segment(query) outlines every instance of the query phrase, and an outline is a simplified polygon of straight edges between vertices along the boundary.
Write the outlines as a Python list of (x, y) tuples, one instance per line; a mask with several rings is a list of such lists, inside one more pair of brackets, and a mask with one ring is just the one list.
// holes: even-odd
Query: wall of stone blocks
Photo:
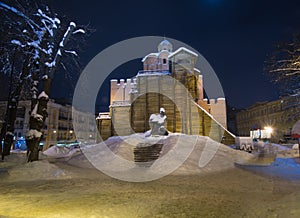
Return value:
[(131, 130), (130, 115), (130, 105), (125, 105), (119, 106), (115, 105), (117, 106), (111, 106), (111, 113), (112, 131), (112, 135), (116, 135), (123, 136), (132, 134), (134, 132)]
[(130, 79), (127, 79), (125, 83), (125, 80), (121, 78), (119, 83), (118, 80), (113, 79), (115, 80), (111, 80), (110, 99), (110, 105), (112, 105), (114, 101), (126, 101), (130, 100), (130, 93), (134, 85), (134, 80)]
[(227, 128), (227, 124), (226, 107), (226, 103), (225, 98), (220, 98), (216, 99), (210, 99), (210, 113), (214, 118), (215, 119), (222, 125), (226, 128)]
[[(100, 135), (103, 141), (104, 140), (105, 140), (112, 136), (112, 132), (111, 119), (97, 119), (97, 127)], [(102, 141), (99, 139), (97, 139), (97, 142)]]

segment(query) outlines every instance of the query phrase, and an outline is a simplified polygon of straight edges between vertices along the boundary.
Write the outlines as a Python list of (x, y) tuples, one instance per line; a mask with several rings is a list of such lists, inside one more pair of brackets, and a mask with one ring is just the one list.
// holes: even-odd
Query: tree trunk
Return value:
[(3, 125), (4, 129), (3, 129), (1, 134), (4, 139), (4, 144), (2, 154), (2, 159), (3, 161), (4, 157), (10, 154), (11, 147), (13, 143), (14, 133), (14, 126), (16, 118), (17, 110), (18, 106), (19, 98), (20, 97), (22, 88), (24, 84), (25, 79), (28, 75), (28, 67), (29, 61), (27, 60), (24, 64), (22, 71), (18, 79), (19, 79), (15, 89), (12, 93), (10, 90), (10, 94), (7, 107), (6, 117), (6, 121), (5, 125)]
[[(29, 127), (30, 131), (26, 134), (26, 138), (28, 162), (37, 161), (39, 157), (39, 144), (42, 138), (42, 133), (41, 131), (45, 120), (48, 115), (47, 110), (47, 104), (48, 102), (55, 70), (59, 63), (60, 63), (62, 52), (73, 31), (76, 26), (75, 23), (71, 22), (62, 39), (59, 45), (56, 53), (52, 60), (50, 58), (49, 63), (53, 63), (50, 67), (46, 68), (43, 78), (43, 86), (42, 90), (43, 90), (36, 100), (36, 95), (33, 95), (32, 102), (32, 110), (30, 118)], [(32, 90), (37, 91), (37, 80), (35, 86)]]
[(4, 140), (4, 144), (2, 154), (2, 161), (4, 158), (4, 156), (6, 156), (10, 154), (11, 147), (13, 143), (14, 133), (14, 125), (16, 118), (17, 106), (17, 102), (15, 98), (12, 98), (8, 103), (8, 117), (6, 127), (6, 131)]
[(43, 91), (38, 97), (38, 101), (33, 110), (31, 113), (29, 125), (30, 125), (30, 129), (26, 135), (26, 139), (28, 162), (37, 161), (39, 157), (39, 144), (42, 138), (42, 133), (41, 131), (45, 120), (48, 114), (47, 111), (47, 104), (49, 99), (45, 92)]
[[(11, 115), (12, 113), (10, 112), (12, 108), (13, 108), (11, 104), (12, 96), (13, 75), (14, 67), (14, 63), (16, 54), (14, 53), (12, 61), (11, 70), (10, 80), (9, 93), (7, 100), (7, 107), (6, 111), (5, 122), (1, 130), (1, 156), (3, 161), (4, 157), (5, 156), (10, 154), (10, 147), (12, 143), (13, 139), (13, 136), (11, 136), (11, 129), (12, 128), (15, 126), (11, 127), (11, 120), (10, 121)], [(2, 140), (4, 140), (3, 147), (3, 151), (2, 148)]]
[[(32, 91), (31, 108), (29, 124), (29, 130), (26, 135), (27, 155), (27, 161), (29, 162), (38, 160), (39, 144), (41, 140), (42, 135), (41, 131), (45, 119), (42, 112), (43, 111), (41, 107), (45, 104), (44, 99), (37, 96), (38, 90), (38, 70), (32, 74), (31, 93)], [(47, 105), (47, 103), (48, 99), (45, 99)], [(41, 99), (41, 104), (40, 102)]]

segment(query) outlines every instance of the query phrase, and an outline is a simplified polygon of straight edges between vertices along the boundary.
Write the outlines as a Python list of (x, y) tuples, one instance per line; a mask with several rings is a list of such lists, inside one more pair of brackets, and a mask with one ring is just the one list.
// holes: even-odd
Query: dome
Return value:
[(169, 51), (167, 52), (172, 52), (173, 48), (172, 44), (167, 40), (165, 38), (158, 46), (158, 51), (160, 52), (164, 50)]

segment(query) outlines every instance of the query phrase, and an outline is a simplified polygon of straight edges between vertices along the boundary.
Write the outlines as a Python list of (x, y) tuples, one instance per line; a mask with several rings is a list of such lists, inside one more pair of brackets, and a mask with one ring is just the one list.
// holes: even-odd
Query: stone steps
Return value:
[(139, 143), (134, 149), (134, 159), (135, 163), (139, 166), (150, 167), (153, 163), (153, 162), (159, 158), (162, 148), (163, 144), (153, 144), (143, 143)]

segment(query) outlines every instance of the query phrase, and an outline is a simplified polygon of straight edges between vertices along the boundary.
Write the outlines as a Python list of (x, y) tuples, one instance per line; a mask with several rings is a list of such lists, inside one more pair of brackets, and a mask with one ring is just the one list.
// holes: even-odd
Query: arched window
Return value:
[(164, 65), (165, 63), (166, 65), (167, 61), (164, 57), (163, 62)]

